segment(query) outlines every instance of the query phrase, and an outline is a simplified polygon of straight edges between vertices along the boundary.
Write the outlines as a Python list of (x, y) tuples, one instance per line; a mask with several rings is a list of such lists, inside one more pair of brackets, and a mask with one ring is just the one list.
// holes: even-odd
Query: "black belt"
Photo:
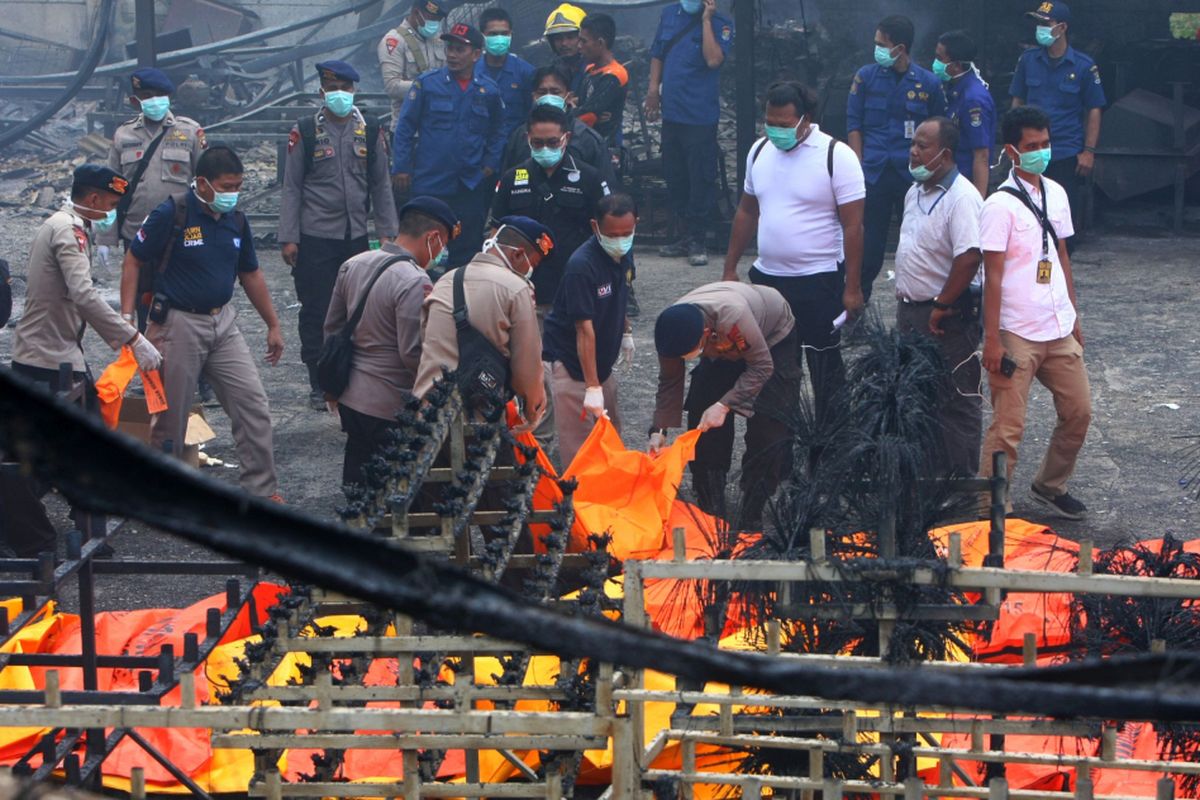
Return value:
[(210, 316), (215, 316), (223, 310), (224, 305), (212, 308), (198, 308), (186, 307), (170, 302), (170, 310), (175, 311), (182, 311), (186, 313)]

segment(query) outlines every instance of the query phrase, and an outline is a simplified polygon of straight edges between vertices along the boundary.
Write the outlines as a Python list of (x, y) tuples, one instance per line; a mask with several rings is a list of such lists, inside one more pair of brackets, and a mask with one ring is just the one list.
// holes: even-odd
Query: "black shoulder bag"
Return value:
[(128, 180), (126, 191), (118, 203), (115, 227), (119, 238), (123, 238), (121, 232), (135, 193), (145, 173), (154, 154), (168, 131), (168, 127), (164, 124), (162, 129), (156, 137), (147, 146), (132, 175)]
[(456, 327), (459, 358), (456, 373), (456, 383), (468, 408), (488, 407), (498, 402), (505, 403), (512, 395), (510, 384), (510, 362), (486, 337), (470, 324), (465, 298), (464, 281), (467, 265), (456, 269), (453, 280), (453, 316)]
[(388, 259), (379, 267), (368, 283), (352, 315), (342, 329), (329, 336), (324, 340), (317, 364), (317, 382), (322, 391), (334, 398), (340, 397), (348, 386), (353, 362), (353, 334), (363, 315), (371, 290), (377, 281), (390, 266), (400, 261), (412, 261), (411, 256), (399, 255)]

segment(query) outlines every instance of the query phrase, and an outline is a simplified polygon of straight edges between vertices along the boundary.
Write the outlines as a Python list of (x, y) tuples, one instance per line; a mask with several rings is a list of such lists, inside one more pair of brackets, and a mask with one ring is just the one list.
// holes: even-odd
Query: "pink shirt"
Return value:
[[(1043, 231), (1034, 214), (1017, 197), (997, 190), (984, 203), (980, 219), (980, 244), (984, 252), (1004, 252), (1005, 258), (1001, 289), (1000, 329), (1032, 341), (1053, 341), (1071, 335), (1076, 319), (1076, 311), (1069, 296), (1065, 274), (1054, 241), (1050, 240), (1048, 257), (1052, 265), (1050, 284), (1037, 284), (1037, 266), (1043, 255)], [(1047, 214), (1060, 240), (1074, 235), (1067, 195), (1062, 186), (1042, 176), (1042, 184), (1047, 190)], [(1022, 184), (1037, 207), (1041, 208), (1041, 192), (1022, 180)], [(1001, 186), (1017, 187), (1015, 172)]]

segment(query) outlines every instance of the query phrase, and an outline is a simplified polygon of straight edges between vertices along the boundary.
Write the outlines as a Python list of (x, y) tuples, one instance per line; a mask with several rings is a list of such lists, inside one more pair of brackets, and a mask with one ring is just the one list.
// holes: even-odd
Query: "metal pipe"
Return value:
[(156, 26), (154, 8), (154, 0), (135, 0), (135, 18), (137, 65), (141, 67), (154, 67), (156, 63)]

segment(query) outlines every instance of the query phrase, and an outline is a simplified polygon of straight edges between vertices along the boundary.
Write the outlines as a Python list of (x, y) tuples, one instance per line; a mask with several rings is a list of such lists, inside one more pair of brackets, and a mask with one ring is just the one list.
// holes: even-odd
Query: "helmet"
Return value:
[(559, 33), (578, 32), (582, 22), (586, 15), (584, 10), (569, 3), (563, 3), (551, 12), (546, 21), (544, 35), (548, 36)]

